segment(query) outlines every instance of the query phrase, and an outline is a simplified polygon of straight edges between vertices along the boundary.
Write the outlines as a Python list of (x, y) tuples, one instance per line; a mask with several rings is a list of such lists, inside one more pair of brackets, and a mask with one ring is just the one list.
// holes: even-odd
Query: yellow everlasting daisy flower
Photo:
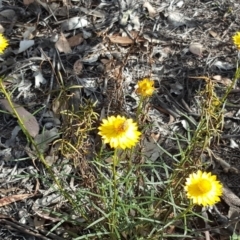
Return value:
[(104, 119), (103, 118), (101, 126), (97, 129), (100, 129), (99, 134), (102, 138), (104, 142), (105, 143), (109, 143), (111, 147), (116, 149), (117, 148), (123, 149), (128, 148), (135, 146), (138, 141), (141, 134), (137, 129), (137, 124), (132, 121), (134, 120), (130, 119), (127, 119), (124, 117), (118, 115), (117, 117), (113, 116), (107, 118), (109, 119)]
[(0, 34), (0, 53), (2, 54), (9, 44), (7, 39), (2, 35), (4, 34)]
[(152, 96), (153, 93), (155, 89), (154, 86), (154, 81), (147, 78), (144, 79), (138, 82), (137, 86), (136, 93), (144, 97), (148, 97)]
[(240, 48), (240, 32), (238, 32), (232, 37), (233, 39), (233, 41), (235, 45), (236, 45), (239, 50)]
[(216, 180), (216, 176), (209, 173), (198, 170), (197, 173), (193, 173), (188, 176), (190, 177), (186, 179), (185, 189), (187, 193), (187, 198), (192, 199), (194, 204), (195, 204), (206, 206), (210, 206), (220, 201), (220, 198), (219, 198), (222, 194), (222, 184), (218, 181)]

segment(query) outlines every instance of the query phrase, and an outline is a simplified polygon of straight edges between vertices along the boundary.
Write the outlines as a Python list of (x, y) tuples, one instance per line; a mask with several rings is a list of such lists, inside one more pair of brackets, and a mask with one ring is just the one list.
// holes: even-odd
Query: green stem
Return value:
[(116, 213), (117, 197), (118, 193), (117, 186), (117, 173), (116, 169), (119, 161), (117, 154), (117, 149), (115, 149), (114, 152), (112, 168), (113, 180), (113, 197), (112, 208), (111, 221), (110, 225), (111, 231), (111, 233), (114, 233), (114, 229), (116, 228), (117, 221), (116, 217)]
[(144, 108), (143, 109), (144, 99), (143, 97), (140, 97), (140, 99), (137, 109), (136, 115), (136, 119), (138, 120), (140, 115)]

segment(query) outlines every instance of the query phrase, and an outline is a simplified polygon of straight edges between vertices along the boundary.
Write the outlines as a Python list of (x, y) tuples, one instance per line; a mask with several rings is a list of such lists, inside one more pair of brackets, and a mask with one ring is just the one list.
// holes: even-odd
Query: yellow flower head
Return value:
[(8, 40), (2, 35), (4, 34), (0, 34), (0, 53), (4, 53), (3, 52), (7, 47), (9, 45)]
[(113, 116), (107, 118), (109, 119), (103, 119), (101, 126), (97, 129), (100, 129), (99, 134), (102, 138), (104, 142), (105, 143), (109, 143), (112, 148), (118, 148), (122, 149), (134, 147), (138, 141), (141, 134), (137, 129), (137, 124), (132, 121), (134, 120), (130, 119), (127, 119), (124, 117), (118, 115), (117, 117)]
[(240, 49), (240, 32), (238, 32), (232, 37), (234, 44), (238, 47), (236, 48)]
[(144, 97), (148, 97), (152, 96), (153, 93), (155, 89), (154, 86), (154, 81), (147, 78), (144, 79), (138, 82), (137, 86), (136, 93)]
[(209, 173), (198, 170), (197, 173), (193, 173), (188, 176), (190, 177), (186, 179), (185, 189), (187, 193), (187, 198), (192, 199), (194, 204), (196, 204), (206, 206), (210, 206), (220, 201), (220, 198), (219, 198), (222, 194), (222, 184), (218, 181), (216, 180), (216, 176)]

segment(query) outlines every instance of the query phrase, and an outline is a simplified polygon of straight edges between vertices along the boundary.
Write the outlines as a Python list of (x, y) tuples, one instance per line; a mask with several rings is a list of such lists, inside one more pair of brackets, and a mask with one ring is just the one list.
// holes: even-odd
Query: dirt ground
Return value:
[[(41, 146), (49, 164), (55, 164), (54, 171), (57, 174), (65, 173), (72, 174), (76, 171), (64, 156), (58, 156), (57, 160), (52, 156), (49, 146), (60, 134), (59, 130), (63, 122), (57, 113), (62, 103), (57, 102), (55, 92), (60, 92), (60, 86), (82, 85), (81, 88), (68, 89), (72, 106), (76, 109), (85, 103), (83, 99), (87, 99), (96, 103), (96, 110), (101, 116), (123, 113), (131, 118), (136, 108), (136, 97), (134, 91), (136, 83), (139, 79), (149, 77), (154, 80), (157, 91), (149, 107), (148, 119), (153, 124), (154, 134), (160, 134), (159, 144), (173, 154), (177, 153), (175, 146), (167, 136), (173, 136), (176, 131), (183, 131), (183, 113), (197, 121), (199, 116), (198, 101), (205, 82), (201, 77), (208, 77), (216, 82), (216, 92), (220, 97), (230, 84), (235, 75), (239, 54), (231, 38), (240, 28), (240, 2), (236, 0), (223, 1), (199, 0), (194, 1), (188, 0), (151, 0), (147, 3), (141, 0), (111, 0), (49, 1), (39, 0), (33, 1), (5, 0), (0, 9), (0, 22), (2, 31), (9, 41), (9, 46), (0, 58), (0, 72), (4, 79), (4, 86), (13, 93), (12, 98), (14, 102), (25, 110), (24, 114), (34, 115), (39, 126), (27, 122), (28, 128), (34, 137), (38, 136), (42, 137), (43, 129), (49, 131), (50, 140)], [(64, 230), (62, 225), (46, 237), (48, 231), (58, 219), (52, 219), (41, 212), (41, 207), (56, 205), (63, 200), (60, 196), (54, 196), (49, 187), (44, 166), (34, 159), (32, 151), (15, 118), (8, 114), (0, 112), (0, 239), (64, 239)], [(233, 225), (229, 224), (229, 219), (237, 222), (240, 210), (240, 150), (239, 103), (240, 85), (239, 80), (229, 95), (225, 106), (223, 131), (219, 142), (211, 145), (212, 157), (206, 157), (211, 163), (211, 168), (218, 176), (230, 192), (224, 194), (221, 204), (215, 208), (217, 224), (226, 224), (226, 227), (215, 230), (216, 239), (229, 239), (233, 232)], [(161, 152), (149, 150), (149, 156), (155, 162), (161, 156)], [(49, 222), (49, 229), (41, 227), (40, 216)], [(93, 153), (97, 151), (97, 145), (92, 143), (89, 147)], [(8, 109), (5, 103), (1, 100), (2, 110)], [(94, 134), (91, 141), (95, 143)], [(41, 180), (44, 175), (46, 182)], [(91, 154), (85, 157), (91, 159)], [(21, 42), (23, 49), (19, 48)]]

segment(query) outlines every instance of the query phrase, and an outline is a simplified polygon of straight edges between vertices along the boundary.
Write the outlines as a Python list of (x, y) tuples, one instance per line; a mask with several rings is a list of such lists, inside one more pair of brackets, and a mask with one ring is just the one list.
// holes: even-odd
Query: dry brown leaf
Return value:
[(232, 83), (231, 79), (227, 78), (222, 78), (221, 83), (227, 86), (230, 86)]
[(151, 135), (150, 135), (153, 140), (157, 142), (158, 142), (159, 139), (161, 135), (160, 133), (156, 133), (155, 135), (155, 133), (151, 133)]
[(210, 29), (209, 34), (213, 37), (215, 38), (219, 35), (217, 33), (211, 30)]
[(196, 55), (201, 56), (202, 56), (203, 49), (203, 45), (199, 43), (192, 43), (191, 45), (190, 43), (189, 50), (190, 52)]
[[(38, 134), (39, 130), (39, 125), (35, 117), (29, 112), (24, 108), (14, 103), (13, 102), (14, 107), (22, 121), (25, 127), (28, 131), (31, 136), (34, 137)], [(6, 99), (0, 99), (0, 104), (3, 108), (9, 112), (15, 117), (14, 114), (14, 112), (10, 105)]]
[(56, 98), (55, 98), (52, 103), (52, 112), (53, 110), (54, 114), (58, 115), (56, 114), (59, 114), (60, 110), (60, 105), (61, 105), (60, 101)]
[[(113, 36), (109, 36), (110, 41), (113, 43), (120, 44), (124, 46), (129, 45), (134, 43), (134, 41), (130, 38), (127, 36), (123, 37), (118, 35), (111, 35)], [(130, 33), (134, 40), (137, 36), (136, 42), (142, 42), (147, 41), (144, 38), (138, 37), (137, 32), (134, 31), (130, 32)]]
[(112, 163), (113, 162), (113, 158), (111, 157), (109, 157), (104, 160), (106, 163)]
[(109, 63), (110, 62), (112, 61), (108, 59), (100, 59), (101, 63), (105, 65)]
[(59, 51), (60, 52), (64, 52), (66, 54), (73, 52), (72, 51), (68, 41), (67, 40), (62, 32), (61, 33), (61, 34), (58, 40), (55, 44), (55, 46)]
[(83, 65), (80, 59), (75, 62), (73, 67), (74, 73), (75, 74), (77, 75), (81, 73), (83, 68)]
[(211, 30), (210, 29), (209, 33), (212, 37), (218, 40), (222, 40), (221, 39), (217, 33)]
[(74, 36), (73, 36), (68, 39), (67, 38), (70, 47), (73, 47), (78, 45), (82, 43), (83, 41), (83, 39), (82, 34), (78, 34)]
[(148, 2), (144, 2), (143, 6), (145, 9), (146, 7), (149, 13), (150, 18), (151, 17), (155, 17), (157, 14), (157, 12), (153, 6)]
[(4, 197), (0, 199), (0, 207), (8, 205), (14, 202), (29, 198), (30, 197), (34, 196), (34, 194), (18, 194), (20, 195), (15, 195)]
[(105, 70), (106, 72), (111, 70), (115, 68), (111, 67), (115, 64), (116, 60), (111, 60), (113, 59), (108, 60), (110, 59), (101, 59), (100, 61), (102, 62), (105, 67)]
[(221, 75), (216, 75), (212, 77), (213, 79), (217, 81), (221, 81), (222, 78)]
[(226, 86), (230, 86), (232, 83), (232, 82), (229, 78), (223, 77), (220, 75), (216, 75), (211, 78), (213, 78), (213, 82), (214, 82), (220, 83)]

